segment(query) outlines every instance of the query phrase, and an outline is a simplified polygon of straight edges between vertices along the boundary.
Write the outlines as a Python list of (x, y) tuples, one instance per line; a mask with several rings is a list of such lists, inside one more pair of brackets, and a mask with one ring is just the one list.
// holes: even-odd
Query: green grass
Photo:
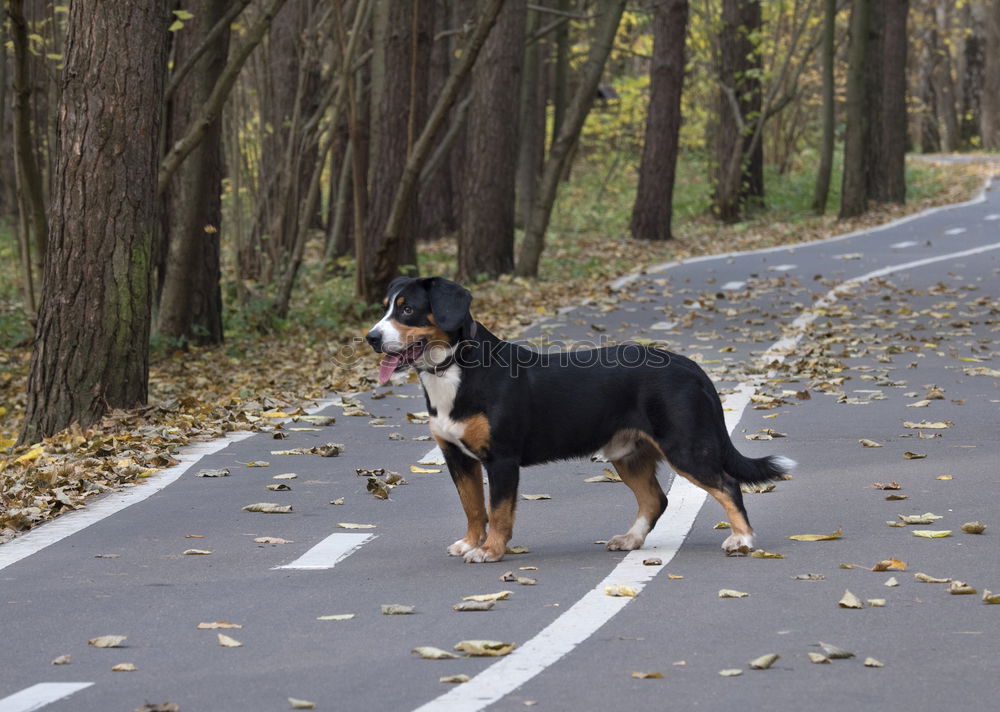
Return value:
[(0, 349), (7, 350), (31, 336), (31, 326), (22, 305), (22, 296), (19, 290), (21, 279), (20, 263), (13, 232), (6, 223), (0, 220)]

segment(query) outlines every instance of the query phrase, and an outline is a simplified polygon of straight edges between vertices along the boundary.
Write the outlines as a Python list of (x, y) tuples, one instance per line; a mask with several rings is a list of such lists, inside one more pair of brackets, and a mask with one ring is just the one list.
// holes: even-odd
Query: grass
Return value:
[(19, 289), (21, 278), (20, 262), (13, 232), (5, 222), (0, 221), (0, 351), (10, 349), (31, 336), (31, 329), (21, 304), (23, 299)]

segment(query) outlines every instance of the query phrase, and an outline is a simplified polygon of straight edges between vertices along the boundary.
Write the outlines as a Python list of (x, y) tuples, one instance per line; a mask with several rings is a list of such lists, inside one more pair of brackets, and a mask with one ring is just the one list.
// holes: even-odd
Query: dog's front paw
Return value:
[(448, 554), (452, 556), (463, 556), (471, 550), (475, 548), (473, 544), (469, 543), (465, 538), (458, 540), (448, 547)]
[(500, 561), (503, 557), (504, 552), (492, 552), (485, 548), (481, 547), (477, 547), (467, 551), (464, 555), (465, 563), (476, 563), (495, 562)]
[(739, 552), (746, 553), (754, 549), (754, 538), (753, 534), (732, 534), (722, 543), (722, 549), (728, 554)]
[(607, 549), (611, 551), (631, 551), (641, 548), (645, 540), (634, 533), (626, 533), (626, 534), (614, 536), (607, 542)]

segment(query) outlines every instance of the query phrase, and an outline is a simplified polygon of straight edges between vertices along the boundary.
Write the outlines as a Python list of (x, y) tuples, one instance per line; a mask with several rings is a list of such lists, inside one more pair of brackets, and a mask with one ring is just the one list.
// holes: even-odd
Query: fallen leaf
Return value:
[(169, 702), (162, 703), (147, 703), (134, 709), (133, 712), (180, 712), (180, 708), (177, 704)]
[(634, 597), (638, 595), (638, 590), (634, 587), (624, 584), (613, 584), (603, 588), (606, 595), (614, 597)]
[(381, 611), (383, 615), (405, 615), (412, 614), (416, 606), (399, 604), (381, 604)]
[(985, 603), (990, 604), (1000, 604), (1000, 593), (994, 593), (987, 589), (984, 589), (982, 599)]
[(455, 645), (454, 649), (474, 657), (496, 657), (508, 655), (516, 647), (516, 643), (506, 643), (498, 641), (488, 640), (463, 640)]
[(660, 679), (664, 678), (663, 673), (659, 672), (632, 672), (630, 677), (637, 679)]
[(471, 679), (468, 675), (462, 674), (457, 675), (440, 677), (438, 682), (444, 683), (448, 683), (459, 684), (467, 682)]
[(106, 559), (113, 559), (120, 558), (121, 554), (98, 554), (93, 558)]
[(488, 600), (486, 601), (464, 601), (452, 606), (453, 610), (462, 612), (467, 611), (490, 611), (495, 605), (495, 600)]
[(406, 413), (406, 418), (410, 423), (419, 424), (428, 424), (430, 416), (427, 411), (422, 411), (420, 412)]
[(918, 422), (904, 421), (903, 426), (912, 429), (945, 429), (954, 424), (950, 421), (941, 421), (931, 422), (926, 420), (922, 420)]
[(884, 607), (886, 604), (886, 599), (880, 598), (872, 598), (866, 600), (867, 605), (871, 607)]
[(242, 643), (222, 633), (217, 633), (218, 641), (218, 645), (225, 647), (242, 647)]
[(456, 659), (458, 656), (450, 652), (431, 646), (421, 646), (411, 650), (410, 652), (418, 654), (422, 659)]
[(294, 421), (304, 421), (311, 424), (319, 426), (328, 426), (334, 424), (336, 419), (332, 416), (320, 415), (301, 415), (293, 418)]
[(810, 542), (831, 540), (840, 539), (843, 532), (843, 528), (838, 528), (834, 533), (826, 535), (809, 534), (799, 535), (793, 535), (787, 538), (798, 541), (805, 541)]
[(895, 493), (891, 493), (885, 496), (885, 501), (897, 501), (909, 499), (907, 495)]
[(480, 594), (463, 597), (462, 601), (475, 601), (479, 602), (492, 601), (507, 600), (513, 592), (506, 590), (488, 594)]
[(295, 473), (285, 473), (276, 475), (271, 479), (280, 480), (288, 480), (295, 479), (299, 476)]
[(721, 676), (729, 677), (733, 677), (742, 675), (743, 671), (739, 669), (725, 669), (721, 670), (717, 673)]
[(872, 571), (880, 572), (881, 571), (894, 570), (905, 571), (907, 567), (906, 563), (900, 560), (893, 558), (888, 558), (880, 561), (873, 566)]
[(528, 548), (528, 547), (519, 545), (520, 546), (507, 547), (504, 554), (510, 555), (528, 554), (530, 550)]
[(741, 483), (741, 492), (746, 494), (767, 493), (774, 491), (776, 487), (776, 483), (771, 482), (767, 483)]
[(939, 519), (944, 518), (940, 515), (936, 515), (930, 512), (919, 515), (897, 515), (897, 518), (905, 524), (916, 524), (923, 525), (930, 524)]
[(338, 522), (337, 525), (340, 528), (355, 530), (360, 529), (373, 529), (377, 527), (373, 524), (351, 523), (347, 522)]
[(317, 703), (307, 700), (290, 697), (287, 697), (288, 701), (292, 709), (314, 709), (316, 704)]
[(928, 583), (947, 583), (951, 581), (951, 578), (940, 578), (931, 576), (921, 572), (918, 572), (913, 575), (918, 580)]
[(828, 657), (820, 653), (812, 652), (808, 652), (807, 655), (811, 663), (818, 664), (829, 664), (832, 660)]
[(263, 536), (265, 537), (258, 537), (254, 539), (254, 543), (267, 544), (271, 544), (278, 545), (282, 544), (295, 543), (291, 540), (287, 540), (279, 537)]
[(878, 489), (885, 490), (897, 490), (901, 489), (901, 484), (895, 481), (891, 481), (893, 482), (885, 483), (877, 482), (873, 483), (873, 486)]
[(978, 590), (965, 582), (954, 580), (949, 584), (949, 594), (956, 595), (976, 594)]
[(760, 656), (748, 662), (748, 665), (753, 669), (765, 670), (770, 668), (773, 663), (779, 659), (779, 655), (773, 653)]
[(928, 399), (919, 400), (912, 403), (906, 404), (905, 407), (928, 407), (931, 401)]
[(854, 594), (846, 589), (842, 597), (838, 602), (838, 604), (841, 608), (854, 609), (860, 609), (864, 608), (864, 603)]
[(351, 613), (347, 614), (336, 614), (320, 616), (317, 617), (316, 620), (325, 621), (341, 621), (350, 620), (354, 618), (356, 614)]
[(592, 483), (599, 482), (622, 482), (621, 477), (615, 472), (608, 468), (605, 468), (602, 475), (593, 476), (585, 479), (584, 482)]
[(643, 566), (659, 566), (663, 565), (662, 559), (658, 557), (651, 557), (643, 560)]
[(331, 506), (332, 505), (343, 505), (345, 502), (345, 497), (341, 497), (330, 501)]
[(914, 530), (912, 535), (923, 538), (942, 538), (951, 536), (951, 530)]
[(123, 647), (121, 644), (126, 640), (127, 636), (119, 635), (104, 635), (88, 640), (88, 645), (101, 648), (112, 648)]
[(868, 439), (861, 439), (858, 441), (863, 447), (870, 448), (879, 448), (883, 447), (883, 445), (875, 441)]
[(900, 585), (898, 581), (895, 577), (891, 577), (885, 581), (883, 585), (887, 587), (896, 587)]
[(187, 549), (182, 552), (183, 555), (211, 555), (213, 552), (209, 550), (197, 549)]
[(879, 668), (884, 667), (884, 664), (877, 660), (871, 657), (867, 657), (864, 661), (864, 666), (868, 667)]
[(824, 654), (831, 659), (846, 659), (855, 657), (855, 653), (846, 650), (837, 646), (820, 641), (819, 645)]
[(271, 462), (266, 461), (251, 461), (246, 463), (246, 467), (269, 467)]
[(718, 592), (718, 598), (740, 598), (747, 597), (751, 594), (748, 593), (730, 589), (720, 589)]
[(292, 489), (289, 485), (282, 483), (274, 483), (265, 485), (265, 489), (272, 491), (289, 491)]
[(136, 671), (136, 667), (133, 663), (125, 662), (114, 665), (111, 669), (113, 671), (119, 672)]
[(935, 478), (935, 479), (943, 481), (949, 481), (953, 479), (953, 475), (940, 475)]
[(197, 472), (195, 476), (198, 477), (211, 478), (226, 477), (230, 475), (230, 471), (229, 468), (217, 468), (213, 469), (202, 469)]
[(909, 451), (903, 452), (903, 458), (911, 460), (919, 459), (923, 459), (927, 457), (927, 455), (913, 452)]
[(684, 575), (672, 574), (668, 573), (667, 575), (669, 580), (680, 580), (684, 579)]
[(432, 474), (441, 473), (443, 469), (435, 468), (427, 468), (416, 465), (410, 465), (409, 468), (411, 473), (424, 474)]
[(961, 525), (962, 532), (963, 531), (970, 534), (982, 534), (988, 526), (982, 522), (977, 520), (977, 521), (968, 522)]
[(725, 521), (721, 521), (712, 526), (714, 530), (726, 530), (731, 529), (731, 524)]
[(768, 552), (762, 549), (755, 549), (750, 554), (750, 558), (772, 559), (781, 559), (785, 558), (783, 554), (771, 552)]
[(248, 505), (241, 508), (244, 511), (266, 513), (288, 513), (292, 511), (292, 505), (282, 505), (275, 503), (269, 503), (264, 502)]
[(814, 581), (825, 580), (825, 575), (817, 573), (807, 573), (796, 575), (792, 577), (795, 580), (799, 580)]
[(202, 622), (195, 626), (199, 629), (238, 629), (242, 628), (242, 624), (237, 624), (226, 621), (217, 621), (215, 622)]
[(71, 663), (72, 656), (68, 654), (64, 654), (59, 656), (50, 662), (53, 665), (65, 665)]
[(551, 499), (551, 495), (547, 494), (523, 494), (521, 495), (524, 500), (531, 501), (546, 500)]

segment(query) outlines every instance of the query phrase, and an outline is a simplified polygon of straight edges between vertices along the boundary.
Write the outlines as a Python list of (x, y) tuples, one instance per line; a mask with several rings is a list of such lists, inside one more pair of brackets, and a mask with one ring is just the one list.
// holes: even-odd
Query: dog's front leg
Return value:
[(482, 464), (462, 452), (455, 446), (443, 440), (438, 440), (450, 473), (457, 490), (467, 518), (467, 528), (466, 535), (448, 547), (448, 554), (455, 556), (462, 556), (482, 545), (486, 537), (487, 516), (484, 499)]
[(490, 506), (488, 535), (484, 544), (467, 552), (465, 556), (466, 563), (499, 562), (503, 557), (512, 534), (519, 477), (519, 467), (516, 461), (504, 461), (492, 460), (487, 465), (488, 476), (490, 487)]

